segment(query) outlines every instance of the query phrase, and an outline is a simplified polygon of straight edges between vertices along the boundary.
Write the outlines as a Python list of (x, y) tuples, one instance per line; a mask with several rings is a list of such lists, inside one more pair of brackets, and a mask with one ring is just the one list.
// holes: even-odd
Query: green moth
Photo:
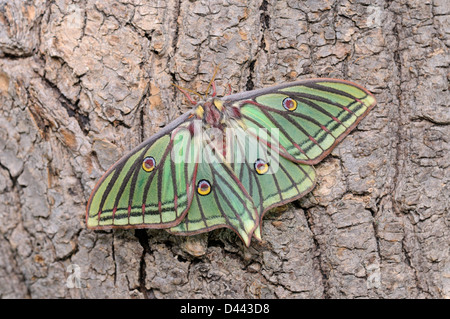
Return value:
[(192, 110), (177, 119), (132, 150), (109, 169), (98, 182), (91, 194), (86, 211), (86, 225), (92, 229), (127, 228), (166, 228), (171, 234), (192, 235), (222, 227), (227, 227), (235, 231), (248, 247), (252, 237), (261, 240), (261, 220), (268, 210), (300, 198), (313, 189), (316, 179), (313, 165), (321, 161), (367, 114), (377, 104), (374, 96), (365, 89), (349, 81), (323, 78), (304, 80), (217, 98), (213, 81), (213, 94), (195, 103), (185, 91), (181, 89), (195, 106)]

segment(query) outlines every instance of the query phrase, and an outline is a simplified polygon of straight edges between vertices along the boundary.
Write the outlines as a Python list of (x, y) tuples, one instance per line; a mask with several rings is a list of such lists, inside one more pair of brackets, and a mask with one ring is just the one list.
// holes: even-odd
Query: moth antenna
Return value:
[(220, 64), (216, 66), (214, 71), (213, 76), (209, 84), (208, 85), (208, 86), (204, 95), (206, 99), (206, 97), (207, 95), (211, 86), (213, 86), (213, 98), (215, 95), (215, 87), (214, 80), (220, 67)]
[(227, 95), (231, 95), (232, 91), (231, 85), (229, 83), (226, 88), (227, 90), (226, 96)]
[(200, 99), (202, 99), (202, 97), (199, 93), (189, 89), (185, 88), (183, 88), (173, 83), (170, 84), (174, 86), (175, 86), (178, 90), (184, 94), (191, 104), (196, 105), (197, 103), (197, 102), (193, 100), (191, 96), (190, 96), (188, 92), (189, 92), (198, 96), (199, 96)]
[(212, 81), (212, 86), (213, 90), (212, 97), (215, 97), (216, 95), (216, 88), (215, 81)]

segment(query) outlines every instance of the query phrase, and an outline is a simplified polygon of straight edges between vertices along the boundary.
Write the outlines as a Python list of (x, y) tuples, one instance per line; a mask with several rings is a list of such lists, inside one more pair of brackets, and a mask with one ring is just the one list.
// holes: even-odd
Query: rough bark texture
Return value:
[[(450, 298), (449, 220), (450, 172), (449, 166), (450, 134), (449, 87), (450, 3), (446, 0), (321, 0), (191, 1), (97, 0), (0, 0), (0, 298), (80, 298), (213, 298), (217, 297), (264, 298)], [(218, 91), (222, 94), (227, 83), (237, 92), (307, 77), (333, 77), (353, 80), (375, 93), (379, 105), (317, 168), (320, 183), (306, 198), (268, 213), (262, 225), (264, 243), (253, 242), (248, 250), (230, 230), (219, 230), (193, 237), (175, 237), (162, 230), (90, 231), (84, 225), (85, 204), (100, 175), (123, 154), (191, 107), (171, 83), (203, 92), (218, 64)]]

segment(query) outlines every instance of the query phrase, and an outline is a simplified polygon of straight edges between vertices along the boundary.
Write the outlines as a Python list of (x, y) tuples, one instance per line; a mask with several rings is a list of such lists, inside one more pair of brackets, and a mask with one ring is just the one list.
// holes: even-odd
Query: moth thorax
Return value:
[(203, 104), (204, 113), (203, 116), (203, 120), (208, 126), (213, 127), (220, 127), (222, 122), (223, 114), (221, 110), (219, 110), (217, 106), (211, 102), (208, 101)]

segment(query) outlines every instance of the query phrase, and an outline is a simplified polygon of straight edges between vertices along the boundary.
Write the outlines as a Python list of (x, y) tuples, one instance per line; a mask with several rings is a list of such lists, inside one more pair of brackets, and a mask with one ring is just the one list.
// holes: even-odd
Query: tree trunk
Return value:
[[(450, 298), (449, 221), (450, 160), (449, 63), (450, 5), (447, 0), (420, 1), (416, 0), (230, 1), (59, 0), (0, 0), (0, 298), (228, 298)], [(204, 93), (216, 65), (219, 96), (224, 93), (228, 84), (238, 92), (310, 77), (333, 77), (351, 80), (368, 88), (377, 97), (378, 107), (316, 168), (319, 176), (317, 188), (301, 200), (269, 212), (262, 223), (262, 244), (254, 241), (248, 249), (231, 230), (222, 229), (191, 237), (173, 236), (162, 230), (130, 230), (96, 231), (85, 229), (85, 205), (97, 180), (117, 159), (191, 107), (171, 83)]]

